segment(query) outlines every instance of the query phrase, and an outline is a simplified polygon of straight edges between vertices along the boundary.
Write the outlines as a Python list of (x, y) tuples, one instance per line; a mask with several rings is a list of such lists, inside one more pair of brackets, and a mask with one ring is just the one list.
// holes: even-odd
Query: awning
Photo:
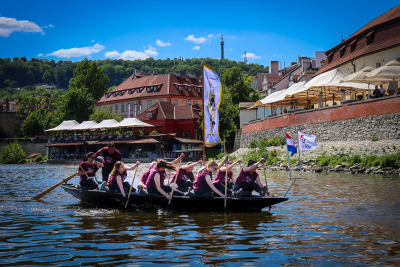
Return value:
[(46, 130), (44, 131), (63, 131), (70, 130), (74, 127), (80, 124), (75, 120), (66, 120), (68, 121), (64, 121), (59, 125), (57, 127)]
[(71, 130), (76, 131), (88, 130), (97, 125), (99, 125), (94, 121), (83, 121), (82, 123), (72, 128)]
[[(109, 142), (113, 142), (115, 144), (156, 144), (161, 143), (153, 138), (147, 138), (145, 139), (134, 140), (126, 141), (87, 141), (85, 142), (89, 144), (87, 145), (105, 145), (111, 143)], [(83, 142), (65, 143), (59, 143), (49, 144), (45, 145), (48, 147), (59, 146), (79, 146), (84, 145), (85, 141), (81, 141)]]
[(90, 129), (94, 129), (93, 130), (97, 129), (110, 128), (115, 125), (119, 122), (113, 119), (107, 119), (102, 121), (98, 124), (91, 127)]
[(144, 127), (155, 127), (155, 126), (144, 122), (139, 120), (140, 119), (134, 118), (124, 118), (122, 121), (112, 126), (112, 128), (116, 128), (131, 127), (143, 128)]
[(175, 137), (176, 140), (182, 143), (189, 144), (202, 144), (203, 142), (199, 140), (188, 139)]
[(252, 108), (262, 107), (265, 105), (277, 102), (282, 101), (284, 100), (286, 95), (291, 93), (292, 92), (297, 90), (303, 86), (304, 86), (305, 82), (299, 82), (294, 84), (288, 88), (287, 89), (275, 92), (268, 96), (258, 101), (254, 104)]

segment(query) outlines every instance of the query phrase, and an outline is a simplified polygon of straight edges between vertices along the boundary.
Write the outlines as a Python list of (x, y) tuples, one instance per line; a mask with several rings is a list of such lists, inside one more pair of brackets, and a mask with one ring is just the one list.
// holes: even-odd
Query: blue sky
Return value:
[(145, 58), (151, 56), (157, 59), (173, 58), (181, 56), (185, 58), (200, 57), (220, 58), (220, 34), (223, 34), (225, 43), (225, 58), (242, 62), (244, 51), (248, 52), (248, 61), (269, 66), (271, 60), (289, 63), (296, 60), (298, 55), (314, 57), (314, 51), (326, 51), (341, 41), (341, 31), (347, 37), (373, 19), (399, 4), (399, 2), (390, 0), (380, 2), (372, 1), (336, 1), (175, 1), (45, 1), (0, 0), (0, 58), (11, 57), (41, 58), (78, 61), (86, 57), (93, 59), (116, 58), (128, 59)]

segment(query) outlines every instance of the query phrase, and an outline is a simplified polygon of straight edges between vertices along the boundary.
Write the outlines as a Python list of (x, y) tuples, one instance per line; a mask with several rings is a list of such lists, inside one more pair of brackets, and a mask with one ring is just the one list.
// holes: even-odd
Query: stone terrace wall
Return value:
[(240, 138), (240, 143), (241, 147), (247, 147), (251, 140), (257, 140), (263, 138), (270, 138), (276, 135), (283, 135), (284, 129), (295, 138), (297, 126), (301, 132), (317, 135), (317, 141), (355, 141), (370, 140), (375, 135), (379, 140), (400, 138), (400, 95), (389, 97), (351, 103), (319, 109), (300, 111), (278, 116), (268, 118), (264, 120), (251, 122), (243, 126)]
[(23, 114), (19, 117), (16, 112), (0, 112), (0, 138), (6, 138), (23, 137), (21, 126), (23, 122), (27, 116), (27, 114)]

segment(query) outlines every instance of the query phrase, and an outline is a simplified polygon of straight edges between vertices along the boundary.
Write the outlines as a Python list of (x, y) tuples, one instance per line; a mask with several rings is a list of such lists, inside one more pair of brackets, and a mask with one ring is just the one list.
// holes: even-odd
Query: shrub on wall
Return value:
[(26, 154), (18, 142), (19, 141), (13, 140), (15, 141), (7, 145), (2, 149), (0, 151), (0, 163), (7, 164), (16, 164), (20, 162), (21, 160), (26, 158)]

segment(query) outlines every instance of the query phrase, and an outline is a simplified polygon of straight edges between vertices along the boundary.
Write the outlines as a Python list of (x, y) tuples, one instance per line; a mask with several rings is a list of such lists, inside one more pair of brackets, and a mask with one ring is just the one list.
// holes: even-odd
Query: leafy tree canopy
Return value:
[(104, 120), (109, 119), (114, 119), (118, 121), (119, 122), (123, 119), (115, 113), (111, 112), (109, 107), (103, 106), (104, 107), (97, 108), (90, 117), (89, 119), (98, 123), (99, 123)]

